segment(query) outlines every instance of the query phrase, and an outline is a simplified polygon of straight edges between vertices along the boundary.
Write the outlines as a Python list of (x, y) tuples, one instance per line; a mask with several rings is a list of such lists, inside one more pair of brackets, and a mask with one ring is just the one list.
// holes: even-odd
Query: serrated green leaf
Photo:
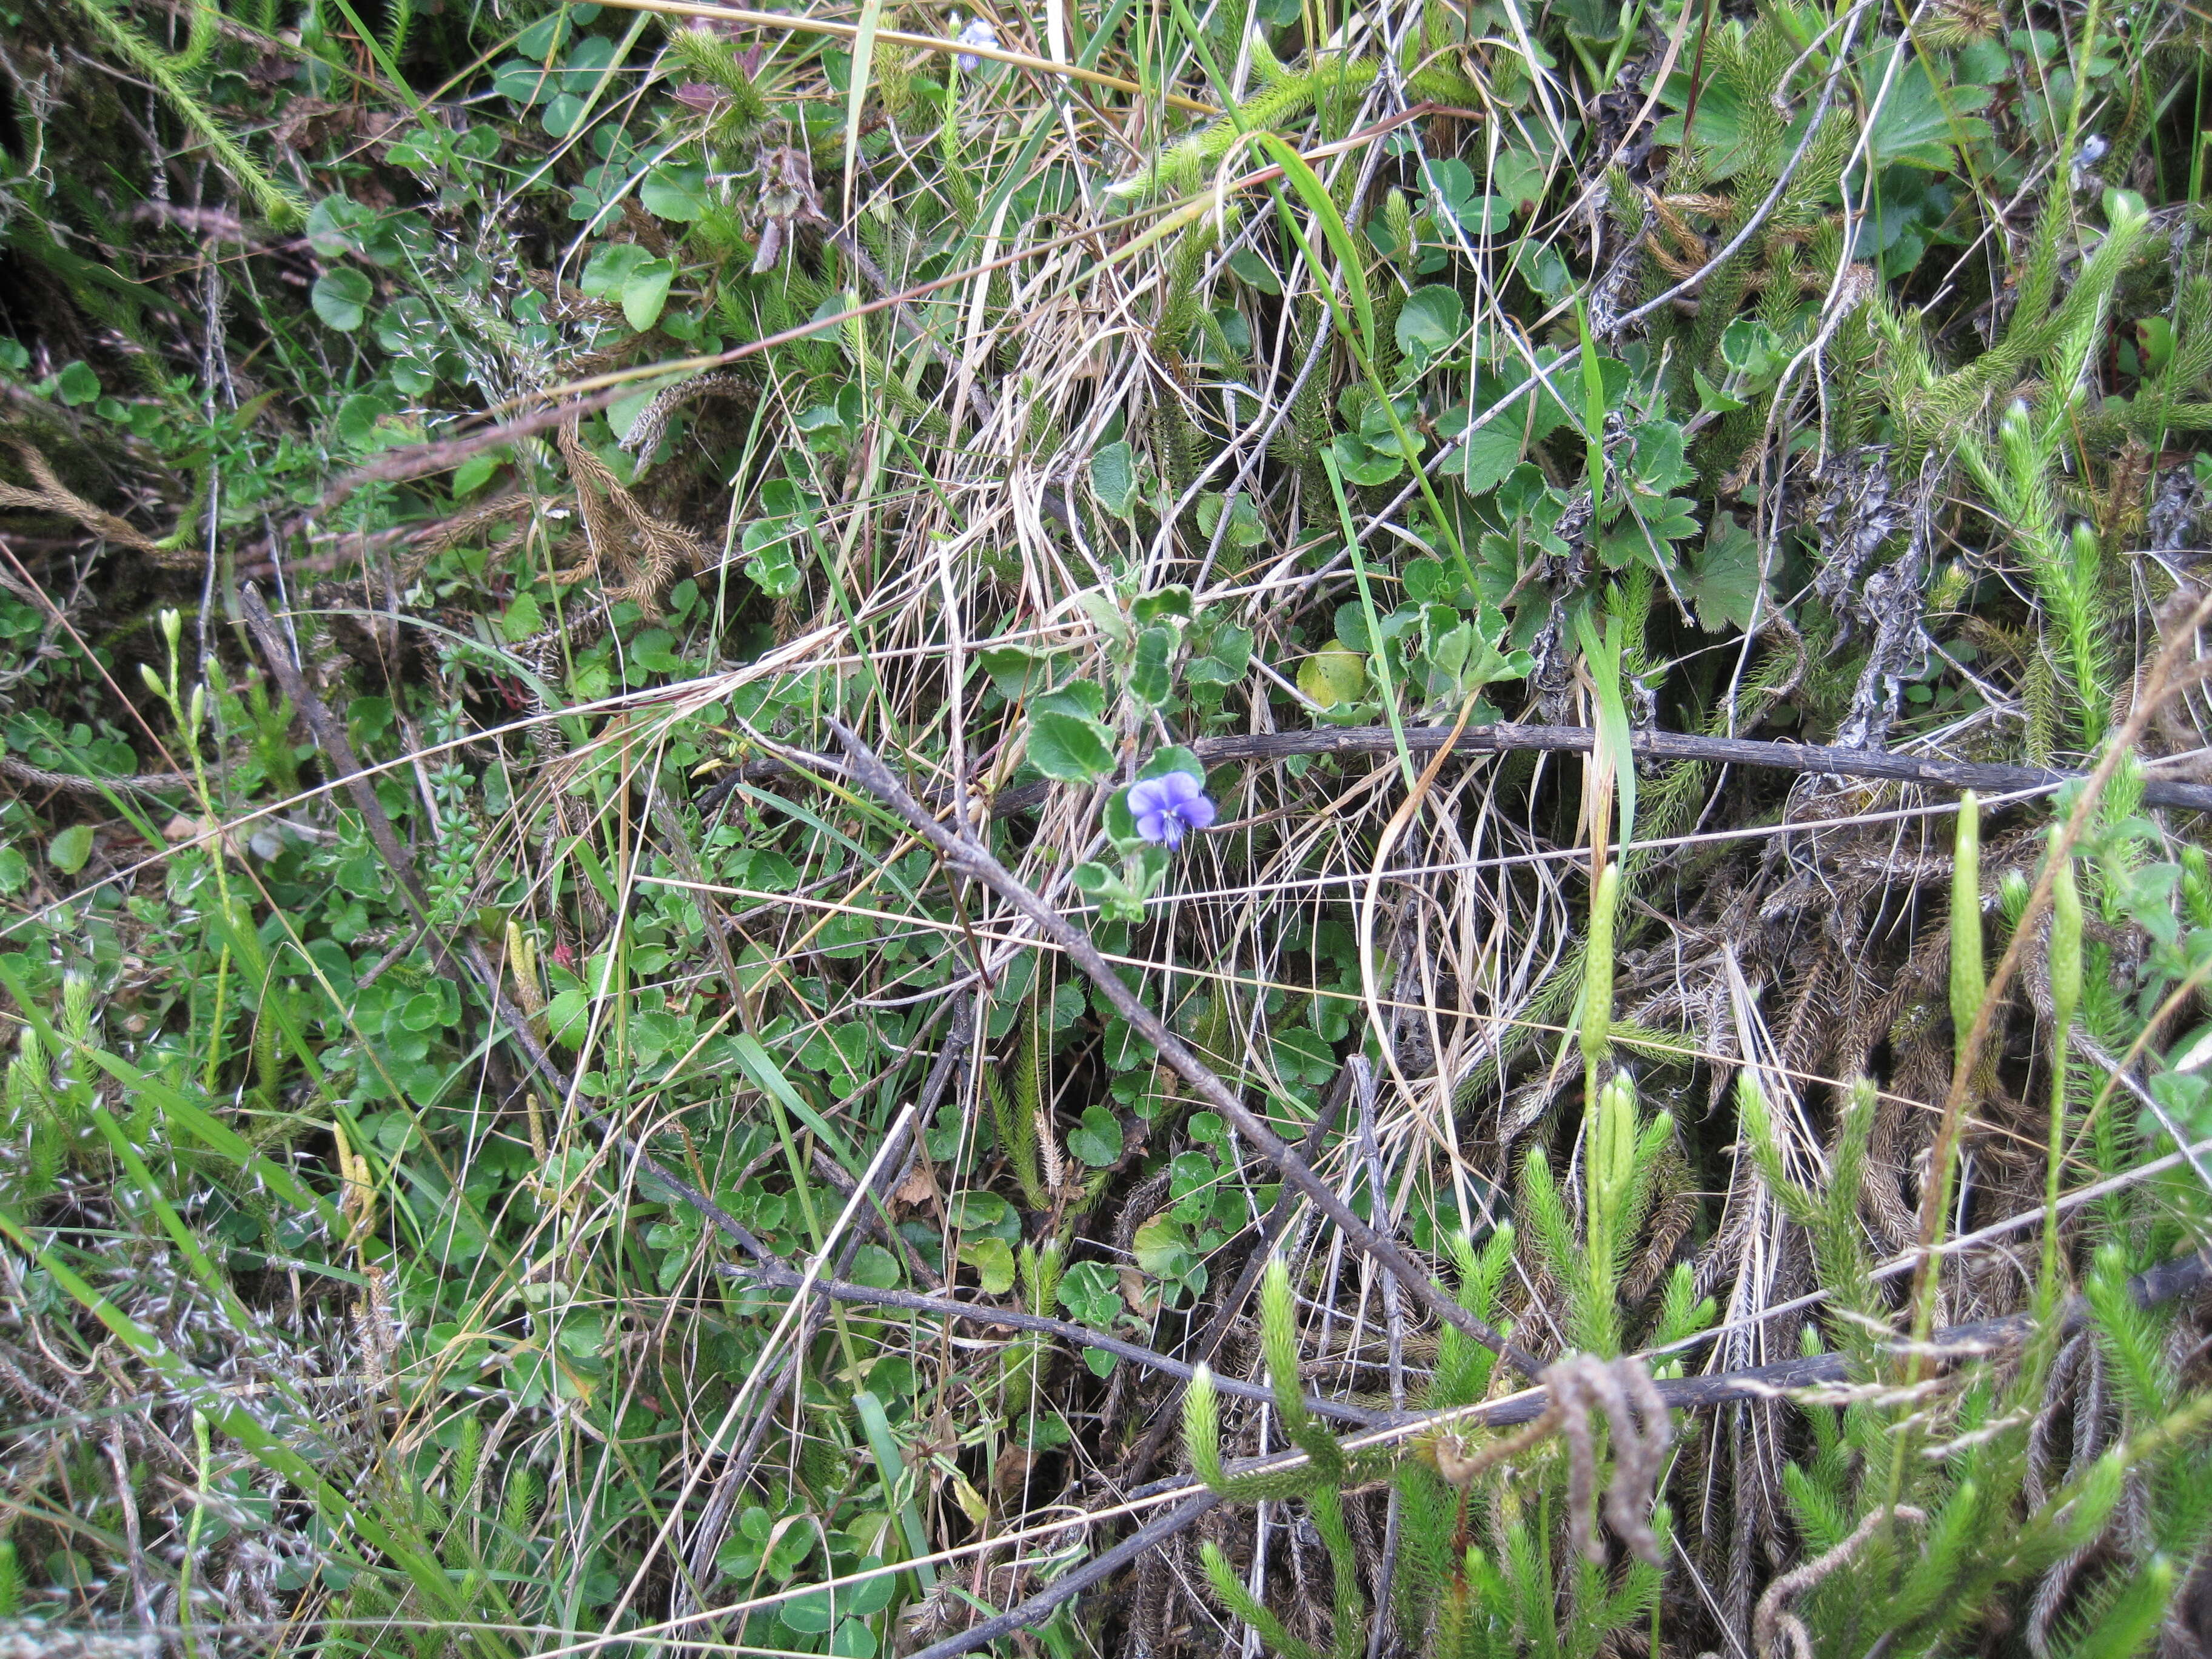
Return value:
[(1105, 704), (1104, 689), (1094, 681), (1079, 679), (1073, 681), (1035, 699), (1036, 707), (1042, 710), (1054, 710), (1093, 720), (1103, 719)]
[(1039, 708), (1031, 714), (1028, 758), (1048, 777), (1061, 782), (1093, 782), (1108, 775), (1113, 766), (1113, 734), (1101, 722), (1057, 709)]
[(1135, 597), (1130, 603), (1130, 616), (1138, 625), (1144, 625), (1176, 619), (1188, 621), (1193, 614), (1193, 597), (1188, 586), (1175, 583)]
[(1465, 306), (1458, 292), (1451, 287), (1437, 284), (1419, 288), (1405, 298), (1395, 325), (1396, 343), (1415, 368), (1423, 368), (1450, 351), (1458, 341), (1465, 325)]
[(1524, 409), (1514, 408), (1467, 434), (1461, 463), (1465, 486), (1470, 494), (1484, 494), (1499, 485), (1522, 459)]
[(1709, 632), (1719, 632), (1724, 628), (1746, 629), (1753, 618), (1760, 592), (1759, 550), (1757, 538), (1726, 514), (1717, 514), (1704, 544), (1692, 561), (1681, 586), (1694, 609), (1699, 625)]
[(1178, 641), (1175, 629), (1162, 623), (1143, 628), (1137, 635), (1135, 657), (1129, 671), (1129, 690), (1138, 699), (1156, 707), (1165, 702), (1174, 687), (1170, 663)]
[(508, 642), (516, 643), (530, 638), (542, 630), (544, 624), (541, 609), (534, 597), (526, 590), (517, 593), (501, 619), (501, 631)]
[(1988, 88), (1954, 84), (1938, 91), (1927, 61), (1917, 52), (1893, 76), (1888, 73), (1890, 55), (1911, 49), (1901, 39), (1865, 67), (1868, 85), (1887, 84), (1865, 140), (1875, 167), (1900, 164), (1940, 172), (1951, 168), (1958, 143), (1975, 143), (1991, 136), (1990, 124), (1966, 112), (1989, 102)]
[(976, 661), (990, 678), (995, 690), (1010, 702), (1040, 692), (1049, 681), (1051, 661), (1050, 656), (1017, 644), (982, 647), (975, 654)]

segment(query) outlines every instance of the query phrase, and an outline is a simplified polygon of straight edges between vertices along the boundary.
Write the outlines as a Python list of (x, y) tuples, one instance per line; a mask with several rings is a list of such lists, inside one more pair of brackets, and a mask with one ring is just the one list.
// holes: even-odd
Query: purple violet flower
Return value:
[(1186, 831), (1207, 828), (1216, 818), (1216, 807), (1204, 792), (1202, 781), (1184, 771), (1173, 771), (1156, 778), (1139, 781), (1128, 791), (1127, 804), (1141, 836), (1149, 842), (1172, 848), (1179, 847)]
[[(960, 43), (972, 46), (996, 47), (999, 44), (995, 30), (988, 20), (978, 16), (968, 23), (957, 38)], [(956, 64), (962, 74), (974, 74), (980, 70), (982, 60), (972, 52), (956, 54)]]

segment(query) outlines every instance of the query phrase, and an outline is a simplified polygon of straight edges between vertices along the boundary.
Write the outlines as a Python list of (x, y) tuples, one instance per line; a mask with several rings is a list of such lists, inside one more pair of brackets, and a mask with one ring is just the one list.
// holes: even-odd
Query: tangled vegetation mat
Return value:
[(657, 0), (0, 0), (0, 1648), (9, 1653), (917, 1656), (1065, 1659), (1771, 1659), (2187, 1655), (2212, 1644), (2212, 1329), (2203, 1295), (2212, 1182), (2207, 496), (2212, 487), (2212, 22), (2185, 0), (812, 0), (778, 11)]

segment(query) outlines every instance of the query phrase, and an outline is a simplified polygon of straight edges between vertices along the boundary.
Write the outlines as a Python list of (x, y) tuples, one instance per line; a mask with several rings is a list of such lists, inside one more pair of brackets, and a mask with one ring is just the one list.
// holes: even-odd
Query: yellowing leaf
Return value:
[(1365, 688), (1366, 674), (1364, 655), (1341, 647), (1329, 647), (1308, 657), (1299, 666), (1297, 682), (1300, 691), (1322, 708), (1331, 709), (1356, 702)]

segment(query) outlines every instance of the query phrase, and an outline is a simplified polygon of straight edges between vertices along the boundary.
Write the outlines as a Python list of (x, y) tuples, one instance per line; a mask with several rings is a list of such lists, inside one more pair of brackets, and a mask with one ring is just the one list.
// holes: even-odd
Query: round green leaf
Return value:
[(311, 291), (311, 303), (315, 313), (326, 325), (343, 333), (358, 330), (366, 320), (368, 306), (373, 295), (372, 284), (365, 274), (349, 268), (339, 268), (324, 273), (315, 282)]
[(1074, 1264), (1064, 1273), (1055, 1291), (1058, 1302), (1076, 1321), (1095, 1327), (1105, 1328), (1121, 1314), (1123, 1305), (1117, 1277), (1110, 1267), (1098, 1261), (1088, 1261)]
[(72, 407), (92, 402), (101, 395), (101, 387), (97, 374), (82, 361), (70, 362), (61, 370), (58, 379), (57, 392), (63, 403)]
[(890, 1252), (877, 1245), (865, 1244), (856, 1252), (850, 1276), (854, 1282), (880, 1289), (895, 1288), (899, 1283), (901, 1275), (898, 1261)]
[(992, 1236), (965, 1239), (959, 1247), (958, 1261), (975, 1269), (983, 1291), (991, 1295), (1003, 1295), (1012, 1287), (1016, 1278), (1013, 1251), (1006, 1241)]
[(648, 211), (665, 220), (689, 223), (703, 217), (712, 205), (703, 164), (665, 164), (648, 172), (638, 188), (641, 203)]
[(1091, 1168), (1104, 1168), (1118, 1161), (1123, 1152), (1123, 1138), (1120, 1123), (1110, 1111), (1096, 1104), (1085, 1109), (1080, 1127), (1070, 1133), (1067, 1138), (1068, 1152)]
[(53, 837), (47, 848), (48, 861), (58, 870), (72, 876), (82, 869), (90, 858), (94, 836), (90, 824), (78, 823), (64, 829)]
[(364, 252), (377, 228), (374, 210), (341, 194), (319, 199), (309, 213), (305, 233), (313, 252), (325, 258), (337, 258), (350, 253)]
[(392, 412), (391, 404), (380, 396), (365, 392), (350, 395), (340, 404), (334, 423), (339, 441), (356, 449), (368, 447), (375, 438), (378, 422)]

